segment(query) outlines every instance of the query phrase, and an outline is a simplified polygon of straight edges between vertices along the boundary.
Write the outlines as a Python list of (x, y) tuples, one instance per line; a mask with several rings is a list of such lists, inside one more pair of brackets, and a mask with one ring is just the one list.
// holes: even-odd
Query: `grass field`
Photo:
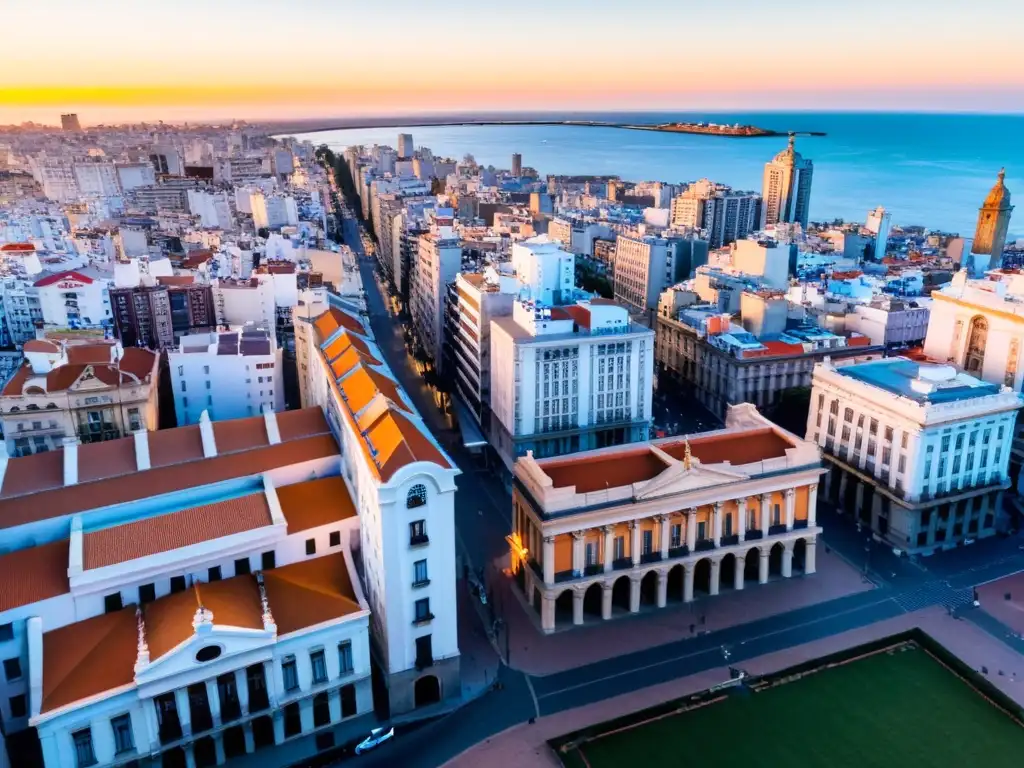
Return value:
[(581, 743), (581, 754), (570, 752), (562, 756), (566, 766), (600, 768), (695, 766), (754, 768), (759, 766), (813, 768), (953, 767), (1020, 768), (1024, 759), (1024, 729), (918, 646), (907, 646), (834, 667), (755, 693), (733, 691), (725, 700)]

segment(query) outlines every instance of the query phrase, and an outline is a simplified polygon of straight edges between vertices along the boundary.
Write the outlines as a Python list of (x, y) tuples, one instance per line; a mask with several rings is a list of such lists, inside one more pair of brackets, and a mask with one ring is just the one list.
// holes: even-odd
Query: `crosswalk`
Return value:
[(913, 590), (897, 594), (894, 598), (895, 602), (906, 612), (911, 612), (935, 605), (942, 605), (951, 611), (973, 603), (973, 592), (972, 588), (955, 589), (944, 581), (936, 580), (928, 582)]

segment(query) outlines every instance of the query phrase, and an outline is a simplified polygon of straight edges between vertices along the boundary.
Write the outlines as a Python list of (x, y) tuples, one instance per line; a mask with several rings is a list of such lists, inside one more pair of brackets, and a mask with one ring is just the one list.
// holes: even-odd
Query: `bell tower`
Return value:
[(997, 181), (989, 193), (980, 209), (971, 253), (991, 256), (995, 266), (997, 266), (1005, 244), (1011, 214), (1013, 207), (1010, 203), (1011, 196), (1005, 185), (1005, 168), (999, 172)]

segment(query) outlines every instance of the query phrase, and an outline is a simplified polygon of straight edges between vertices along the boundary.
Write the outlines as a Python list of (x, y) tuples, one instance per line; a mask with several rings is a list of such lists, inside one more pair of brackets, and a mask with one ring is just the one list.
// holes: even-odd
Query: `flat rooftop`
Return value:
[(998, 394), (1001, 387), (980, 380), (968, 374), (959, 372), (951, 366), (922, 363), (903, 358), (891, 358), (840, 367), (836, 369), (839, 374), (898, 396), (905, 397), (923, 405), (955, 402)]

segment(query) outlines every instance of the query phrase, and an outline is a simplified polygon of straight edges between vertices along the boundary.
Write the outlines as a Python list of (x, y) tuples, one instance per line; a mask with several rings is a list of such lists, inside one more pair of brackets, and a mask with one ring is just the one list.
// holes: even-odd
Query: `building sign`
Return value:
[(73, 289), (78, 289), (84, 287), (82, 283), (77, 282), (73, 281), (62, 281), (57, 284), (57, 288), (62, 290)]

